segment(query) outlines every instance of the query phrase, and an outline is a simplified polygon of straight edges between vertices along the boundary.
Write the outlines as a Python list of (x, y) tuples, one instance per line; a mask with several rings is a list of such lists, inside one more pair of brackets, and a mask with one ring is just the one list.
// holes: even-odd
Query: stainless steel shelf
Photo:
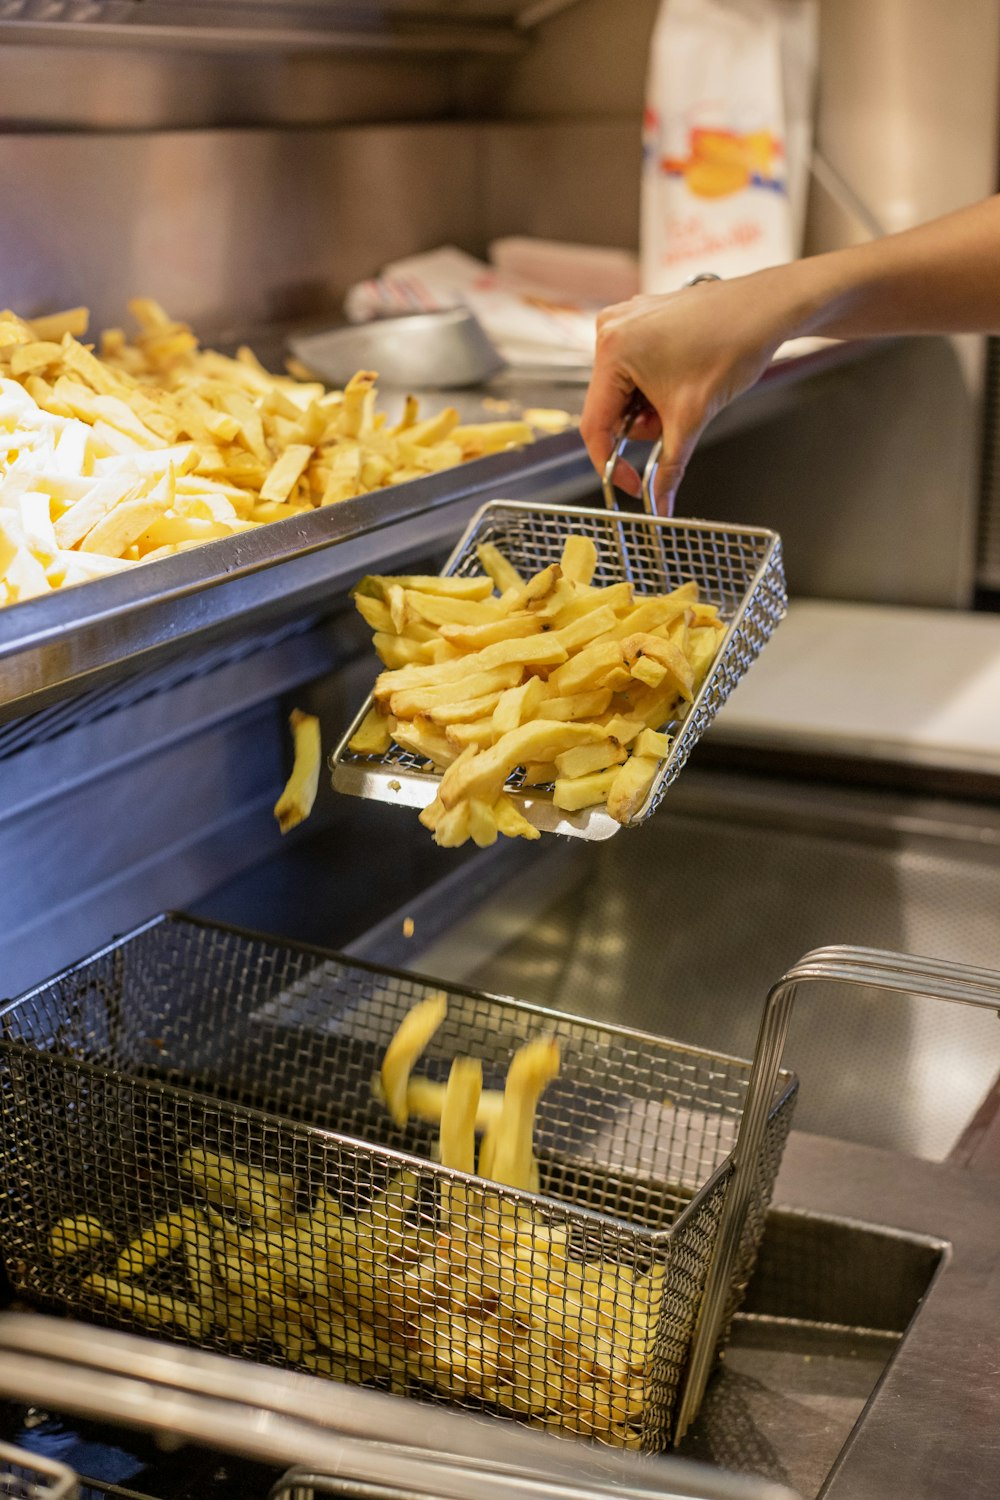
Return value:
[(571, 432), (538, 440), (528, 449), (487, 457), (444, 472), (229, 538), (120, 574), (0, 610), (0, 724), (39, 709), (60, 698), (158, 662), (197, 643), (203, 645), (250, 624), (282, 618), (302, 609), (326, 607), (364, 572), (449, 549), (479, 504), (492, 497), (577, 501), (594, 492), (597, 483), (578, 434)]
[(237, 0), (0, 0), (0, 41), (232, 51), (304, 51), (401, 53), (426, 55), (515, 53), (526, 45), (525, 26), (519, 22), (527, 0), (455, 0), (450, 4), (424, 0)]

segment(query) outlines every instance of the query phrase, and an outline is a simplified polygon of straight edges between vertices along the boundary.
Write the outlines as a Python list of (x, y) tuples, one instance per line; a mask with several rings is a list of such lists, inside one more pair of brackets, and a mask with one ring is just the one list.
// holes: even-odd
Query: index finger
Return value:
[(635, 383), (622, 372), (602, 370), (599, 363), (595, 367), (586, 396), (580, 426), (580, 431), (592, 463), (599, 474), (603, 473), (624, 419), (626, 410), (636, 391)]

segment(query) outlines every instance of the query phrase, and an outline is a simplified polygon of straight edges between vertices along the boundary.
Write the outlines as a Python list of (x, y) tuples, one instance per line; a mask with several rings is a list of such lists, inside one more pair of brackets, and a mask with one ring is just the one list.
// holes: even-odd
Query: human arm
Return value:
[[(900, 335), (1000, 331), (1000, 197), (994, 197), (914, 229), (867, 243), (721, 282), (707, 282), (663, 296), (640, 297), (606, 310), (599, 319), (595, 364), (580, 428), (595, 468), (603, 470), (629, 398), (638, 388), (653, 410), (633, 425), (636, 438), (664, 437), (658, 480), (657, 508), (667, 510), (699, 436), (713, 416), (759, 378), (784, 340), (808, 334), (849, 339)], [(626, 487), (637, 488), (637, 475), (621, 472)]]

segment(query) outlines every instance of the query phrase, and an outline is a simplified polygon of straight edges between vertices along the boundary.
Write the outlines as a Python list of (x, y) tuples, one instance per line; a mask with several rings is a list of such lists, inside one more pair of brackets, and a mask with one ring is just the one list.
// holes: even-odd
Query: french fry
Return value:
[(575, 747), (556, 755), (555, 764), (560, 778), (572, 778), (586, 776), (620, 764), (626, 759), (627, 752), (624, 747), (611, 738), (592, 744)]
[(85, 1291), (111, 1305), (120, 1308), (148, 1326), (178, 1328), (195, 1340), (201, 1340), (207, 1331), (207, 1319), (199, 1307), (181, 1299), (151, 1292), (127, 1282), (94, 1273), (87, 1277), (82, 1284)]
[(537, 1104), (548, 1083), (559, 1074), (560, 1054), (558, 1043), (551, 1037), (526, 1043), (517, 1051), (509, 1067), (504, 1094), (504, 1104), (496, 1131), (490, 1174), (494, 1180), (511, 1187), (529, 1188), (532, 1174), (532, 1138)]
[(449, 725), (445, 731), (446, 740), (457, 750), (464, 750), (469, 747), (478, 750), (485, 749), (494, 744), (497, 737), (492, 717)]
[(596, 609), (610, 607), (619, 621), (633, 607), (634, 591), (631, 582), (623, 581), (603, 588), (577, 586), (572, 600), (561, 609), (552, 622), (559, 628), (576, 620)]
[(634, 742), (632, 754), (663, 759), (669, 754), (670, 743), (669, 736), (664, 733), (655, 731), (647, 728), (642, 730)]
[(443, 1021), (447, 1012), (447, 996), (442, 992), (436, 992), (412, 1008), (404, 1018), (387, 1048), (381, 1067), (380, 1078), (383, 1095), (392, 1118), (401, 1129), (407, 1123), (407, 1085), (412, 1068)]
[(394, 736), (399, 745), (430, 761), (437, 767), (445, 768), (455, 760), (461, 747), (457, 745), (428, 720), (419, 717), (405, 722), (397, 721)]
[(616, 668), (621, 666), (623, 658), (621, 645), (612, 641), (597, 641), (582, 650), (551, 674), (550, 678), (554, 691), (562, 697), (593, 690), (605, 686), (605, 678)]
[(502, 618), (500, 602), (492, 599), (480, 600), (469, 600), (408, 589), (403, 591), (407, 611), (434, 625), (459, 624), (470, 626), (485, 624)]
[(298, 1185), (290, 1176), (252, 1167), (203, 1148), (190, 1148), (180, 1161), (180, 1170), (213, 1206), (232, 1209), (268, 1229), (278, 1229), (294, 1218)]
[(322, 753), (320, 723), (317, 717), (293, 708), (289, 721), (294, 741), (294, 759), (292, 772), (274, 808), (274, 814), (283, 835), (297, 826), (309, 816), (317, 796)]
[(609, 687), (563, 696), (555, 695), (543, 699), (538, 708), (538, 717), (548, 719), (568, 721), (597, 718), (606, 712), (610, 705), (613, 696)]
[[(421, 1077), (411, 1076), (407, 1084), (406, 1103), (408, 1115), (432, 1124), (440, 1123), (444, 1106), (447, 1085)], [(503, 1092), (491, 1089), (481, 1089), (478, 1098), (474, 1122), (476, 1130), (482, 1130), (498, 1120), (503, 1104)]]
[(115, 1277), (125, 1280), (141, 1277), (144, 1273), (171, 1254), (181, 1245), (184, 1231), (184, 1220), (181, 1214), (172, 1214), (143, 1231), (117, 1258), (114, 1268)]
[(618, 771), (618, 766), (572, 778), (558, 777), (554, 783), (552, 801), (554, 806), (571, 812), (606, 802), (614, 786)]
[(493, 804), (499, 796), (508, 777), (517, 766), (530, 762), (554, 760), (555, 756), (574, 745), (588, 743), (602, 736), (601, 726), (583, 723), (560, 723), (556, 721), (537, 721), (522, 726), (502, 736), (494, 746), (482, 751), (462, 766), (456, 766), (442, 778), (439, 797), (446, 808), (453, 808), (459, 800), (473, 798)]
[(520, 614), (508, 614), (497, 620), (478, 625), (442, 624), (440, 631), (441, 638), (462, 650), (474, 652), (500, 641), (540, 634), (542, 627), (542, 622), (538, 615), (525, 612)]
[(501, 794), (494, 805), (493, 811), (499, 833), (509, 837), (521, 837), (536, 841), (541, 835), (539, 830), (527, 821), (521, 813), (512, 799), (505, 794)]
[(524, 581), (519, 573), (493, 543), (484, 543), (477, 547), (477, 559), (502, 596), (509, 590), (521, 588)]
[(630, 668), (630, 676), (648, 686), (657, 687), (664, 681), (668, 674), (666, 666), (655, 661), (649, 657), (643, 656), (634, 661)]
[[(455, 688), (450, 682), (436, 686), (431, 685), (406, 689), (393, 693), (389, 699), (390, 710), (397, 718), (411, 719), (423, 714), (428, 714), (436, 707), (442, 706), (455, 698)], [(459, 679), (462, 702), (502, 691), (514, 685), (521, 674), (516, 663), (508, 667), (500, 666), (467, 675)]]
[(493, 730), (498, 737), (514, 729), (536, 716), (538, 709), (546, 695), (546, 684), (539, 677), (531, 677), (519, 686), (507, 689), (500, 697), (492, 716)]
[(598, 552), (595, 544), (591, 538), (580, 535), (570, 535), (565, 542), (561, 558), (561, 567), (564, 576), (574, 583), (581, 585), (590, 585), (598, 562)]
[(108, 1233), (97, 1218), (91, 1215), (63, 1217), (51, 1229), (49, 1235), (49, 1249), (53, 1260), (60, 1260), (74, 1255), (86, 1253), (105, 1243), (114, 1244), (113, 1237)]
[(471, 1174), (475, 1171), (475, 1131), (479, 1101), (482, 1091), (482, 1065), (477, 1058), (456, 1058), (452, 1063), (441, 1112), (440, 1131), (441, 1165)]
[(355, 754), (376, 755), (384, 753), (389, 747), (392, 741), (392, 737), (387, 720), (376, 708), (372, 708), (366, 715), (358, 729), (349, 742), (348, 748)]
[(471, 699), (461, 699), (456, 702), (441, 703), (429, 709), (429, 716), (434, 723), (446, 726), (453, 724), (469, 723), (492, 716), (497, 707), (509, 693), (521, 692), (518, 687), (504, 690), (497, 690)]
[(558, 773), (554, 762), (538, 762), (526, 764), (523, 779), (523, 786), (530, 787), (544, 786), (555, 782)]
[(648, 656), (665, 667), (678, 691), (689, 701), (693, 695), (694, 678), (691, 664), (680, 649), (671, 642), (647, 632), (640, 632), (624, 638), (621, 644), (622, 659), (630, 666), (641, 656)]
[(475, 576), (471, 577), (428, 575), (400, 575), (389, 578), (383, 575), (370, 575), (356, 587), (355, 591), (378, 591), (375, 597), (384, 597), (385, 590), (391, 586), (398, 586), (407, 591), (414, 591), (456, 600), (479, 601), (489, 599), (492, 591), (490, 580)]
[(607, 799), (608, 813), (619, 822), (627, 823), (638, 811), (645, 799), (660, 768), (660, 761), (652, 757), (633, 755), (617, 772), (608, 792)]

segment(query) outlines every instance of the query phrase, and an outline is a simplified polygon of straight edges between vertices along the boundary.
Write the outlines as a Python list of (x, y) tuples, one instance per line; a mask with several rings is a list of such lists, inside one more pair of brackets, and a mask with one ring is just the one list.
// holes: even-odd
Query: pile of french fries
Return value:
[(188, 325), (173, 320), (150, 298), (128, 304), (140, 330), (131, 343), (120, 328), (104, 332), (97, 352), (81, 341), (88, 327), (88, 309), (80, 308), (29, 321), (0, 311), (0, 604), (12, 603), (127, 568), (442, 469), (531, 440), (532, 428), (522, 420), (463, 425), (450, 406), (421, 421), (417, 401), (408, 396), (401, 418), (392, 426), (376, 408), (376, 374), (360, 371), (342, 391), (327, 392), (321, 383), (270, 374), (245, 347), (233, 359), (201, 347)]
[(376, 680), (373, 706), (348, 744), (358, 755), (384, 755), (393, 743), (427, 760), (442, 777), (435, 799), (419, 816), (440, 846), (489, 845), (500, 835), (539, 837), (504, 788), (519, 767), (524, 788), (551, 786), (553, 805), (570, 813), (603, 803), (614, 820), (627, 824), (641, 808), (671, 744), (660, 727), (684, 716), (716, 655), (726, 628), (714, 604), (699, 601), (696, 583), (685, 582), (667, 594), (636, 596), (629, 581), (596, 588), (592, 582), (599, 561), (596, 543), (583, 535), (569, 535), (560, 560), (525, 580), (492, 543), (477, 548), (483, 577), (370, 576), (355, 588), (355, 605), (374, 632), (373, 644), (386, 669)]
[(445, 1084), (411, 1075), (415, 1063), (446, 1015), (447, 998), (434, 993), (409, 1011), (385, 1055), (374, 1090), (398, 1126), (414, 1118), (437, 1125), (440, 1164), (485, 1179), (483, 1184), (402, 1170), (364, 1206), (350, 1212), (323, 1186), (310, 1200), (297, 1179), (192, 1145), (179, 1163), (187, 1201), (120, 1248), (95, 1216), (62, 1219), (49, 1232), (53, 1260), (78, 1257), (86, 1262), (81, 1291), (133, 1320), (201, 1342), (276, 1347), (283, 1358), (315, 1373), (353, 1383), (381, 1383), (400, 1395), (429, 1390), (451, 1400), (481, 1404), (539, 1426), (587, 1436), (617, 1446), (640, 1447), (664, 1280), (662, 1263), (643, 1272), (572, 1245), (567, 1225), (545, 1221), (530, 1204), (488, 1188), (486, 1182), (538, 1191), (539, 1173), (532, 1142), (537, 1102), (561, 1065), (558, 1041), (547, 1036), (528, 1040), (512, 1056), (503, 1091), (484, 1089), (481, 1062), (458, 1056)]

